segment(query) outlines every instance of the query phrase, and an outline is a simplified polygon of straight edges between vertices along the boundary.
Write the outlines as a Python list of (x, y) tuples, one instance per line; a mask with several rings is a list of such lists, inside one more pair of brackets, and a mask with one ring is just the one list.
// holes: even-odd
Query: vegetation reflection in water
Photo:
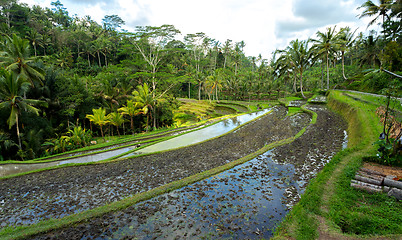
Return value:
[[(269, 151), (246, 163), (207, 179), (133, 206), (120, 213), (115, 213), (109, 226), (109, 230), (106, 230), (100, 238), (106, 238), (110, 237), (114, 239), (121, 238), (125, 236), (135, 236), (141, 239), (151, 239), (158, 237), (165, 239), (180, 237), (188, 238), (195, 237), (205, 237), (212, 236), (222, 238), (269, 238), (272, 234), (273, 230), (289, 210), (293, 198), (297, 197), (303, 190), (299, 185), (295, 174), (295, 167), (291, 164), (278, 164), (270, 158), (271, 151)], [(91, 238), (91, 236), (86, 236), (82, 239)]]
[(248, 122), (270, 111), (272, 109), (265, 109), (258, 112), (246, 114), (224, 120), (218, 123), (208, 127), (173, 138), (166, 141), (161, 142), (142, 149), (137, 152), (129, 154), (123, 157), (131, 156), (137, 154), (150, 153), (158, 151), (162, 151), (167, 150), (178, 148), (201, 142), (224, 134), (234, 129), (239, 126)]
[[(245, 123), (254, 119), (270, 111), (270, 109), (264, 109), (264, 110), (253, 113), (246, 114), (227, 119), (208, 127), (192, 132), (176, 137), (167, 141), (162, 142), (143, 149), (142, 148), (141, 153), (148, 153), (172, 149), (182, 147), (207, 140), (224, 134)], [(75, 158), (61, 161), (33, 164), (12, 164), (0, 165), (0, 177), (1, 177), (24, 172), (71, 163), (84, 163), (100, 161), (122, 154), (126, 153), (134, 149), (136, 147), (128, 147), (109, 151), (85, 156), (79, 156)], [(134, 155), (139, 153), (134, 153), (123, 156), (126, 157)]]

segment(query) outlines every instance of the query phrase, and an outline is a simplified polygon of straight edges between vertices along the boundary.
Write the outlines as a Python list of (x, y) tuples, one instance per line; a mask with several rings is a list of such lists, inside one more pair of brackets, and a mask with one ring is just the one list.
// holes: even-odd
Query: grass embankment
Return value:
[[(255, 152), (237, 160), (231, 162), (219, 167), (199, 173), (189, 177), (178, 180), (146, 192), (140, 193), (126, 199), (108, 204), (100, 207), (75, 214), (59, 219), (53, 219), (42, 221), (39, 223), (27, 226), (21, 226), (14, 228), (10, 227), (5, 229), (0, 232), (0, 239), (23, 239), (38, 234), (47, 232), (52, 230), (70, 226), (83, 222), (91, 218), (99, 217), (107, 213), (124, 209), (139, 202), (144, 201), (165, 193), (175, 190), (225, 171), (251, 160), (263, 153), (278, 146), (292, 142), (304, 132), (306, 127), (293, 137), (269, 144)], [(305, 111), (313, 116), (310, 125), (316, 122), (313, 120), (317, 118), (316, 113), (307, 110)], [(240, 126), (227, 133), (236, 131)], [(251, 121), (253, 121), (262, 117), (263, 115)]]
[(375, 154), (375, 149), (372, 144), (377, 138), (381, 130), (379, 119), (374, 113), (377, 106), (357, 101), (337, 91), (330, 91), (328, 106), (334, 111), (342, 115), (348, 122), (348, 131), (349, 137), (348, 148), (339, 152), (310, 183), (299, 202), (276, 230), (274, 239), (326, 239), (368, 238), (372, 239), (378, 236), (387, 237), (391, 239), (397, 239), (402, 237), (402, 204), (384, 194), (370, 194), (350, 188), (350, 182), (355, 173), (362, 164), (363, 157)]

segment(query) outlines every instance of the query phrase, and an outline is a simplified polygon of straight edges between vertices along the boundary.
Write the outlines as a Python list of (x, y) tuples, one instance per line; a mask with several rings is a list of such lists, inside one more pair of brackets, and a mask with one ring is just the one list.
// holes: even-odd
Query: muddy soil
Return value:
[[(310, 117), (304, 113), (298, 120), (294, 117), (285, 117), (287, 110), (283, 107), (278, 106), (273, 108), (273, 112), (241, 128), (234, 132), (213, 140), (192, 146), (163, 153), (109, 163), (73, 167), (69, 167), (36, 173), (0, 181), (0, 227), (11, 225), (32, 224), (44, 219), (53, 218), (60, 218), (75, 213), (100, 206), (110, 202), (120, 200), (127, 197), (203, 171), (211, 169), (237, 159), (254, 152), (266, 144), (293, 136), (310, 121)], [(299, 124), (290, 124), (299, 120)]]
[[(317, 123), (308, 127), (307, 131), (299, 139), (292, 143), (272, 150), (244, 164), (210, 178), (130, 207), (122, 211), (111, 213), (82, 224), (68, 228), (55, 231), (35, 238), (36, 239), (181, 239), (252, 239), (269, 238), (272, 234), (273, 230), (289, 210), (298, 200), (306, 185), (316, 174), (342, 146), (346, 124), (342, 119), (322, 106), (309, 108), (318, 113)], [(303, 119), (303, 115), (296, 115), (290, 125), (300, 123), (297, 118)]]

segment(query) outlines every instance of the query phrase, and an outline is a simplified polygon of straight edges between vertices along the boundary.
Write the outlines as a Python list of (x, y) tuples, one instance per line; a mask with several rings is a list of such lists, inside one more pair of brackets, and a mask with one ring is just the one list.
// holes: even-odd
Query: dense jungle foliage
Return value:
[(135, 33), (122, 30), (125, 21), (116, 15), (106, 15), (101, 23), (97, 23), (88, 16), (83, 17), (71, 16), (59, 0), (52, 3), (53, 8), (31, 7), (13, 0), (2, 0), (0, 7), (0, 159), (31, 159), (88, 145), (97, 136), (128, 134), (175, 125), (175, 111), (180, 105), (178, 98), (193, 98), (212, 101), (227, 100), (249, 100), (274, 99), (287, 94), (296, 93), (304, 97), (304, 91), (315, 91), (334, 88), (349, 89), (378, 93), (390, 88), (400, 85), (401, 81), (384, 71), (388, 71), (401, 75), (402, 67), (401, 0), (383, 1), (377, 6), (369, 0), (361, 6), (361, 16), (374, 18), (371, 24), (378, 22), (382, 27), (381, 33), (371, 32), (368, 36), (349, 28), (330, 27), (324, 32), (319, 31), (308, 40), (293, 40), (286, 49), (275, 51), (272, 58), (268, 60), (258, 56), (246, 56), (243, 50), (245, 42), (234, 42), (229, 39), (222, 43), (202, 33), (187, 34), (181, 37), (181, 32), (172, 25), (152, 26), (137, 26)]

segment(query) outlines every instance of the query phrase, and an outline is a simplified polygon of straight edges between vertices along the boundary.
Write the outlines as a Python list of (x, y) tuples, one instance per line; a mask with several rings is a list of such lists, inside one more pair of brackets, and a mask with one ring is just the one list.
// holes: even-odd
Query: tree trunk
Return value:
[(146, 127), (146, 132), (148, 132), (149, 124), (149, 114), (147, 114)]
[(102, 125), (100, 125), (101, 133), (102, 137), (105, 143), (105, 140), (103, 132)]
[(324, 61), (322, 58), (321, 71), (321, 89), (323, 89), (323, 86), (324, 82), (323, 84), (324, 80)]
[(37, 53), (36, 44), (34, 42), (33, 46), (34, 46), (35, 57), (37, 57)]
[(22, 150), (22, 147), (19, 128), (18, 113), (16, 116), (16, 126), (18, 141), (19, 145), (19, 149)]
[(156, 128), (156, 107), (154, 107), (153, 110), (154, 114), (153, 121), (153, 127), (155, 131)]
[(120, 137), (119, 127), (117, 126), (116, 125), (117, 132), (119, 137)]
[(97, 52), (98, 58), (99, 67), (101, 67), (101, 61), (99, 51)]
[(303, 89), (303, 75), (302, 77), (303, 72), (301, 72), (300, 75), (300, 82), (301, 94), (304, 99), (307, 98), (304, 96)]
[(191, 83), (189, 81), (189, 88), (188, 86), (189, 90), (189, 100), (191, 97)]
[(201, 84), (203, 83), (199, 82), (199, 87), (198, 96), (198, 100), (201, 100)]
[(131, 116), (130, 115), (131, 120), (130, 124), (131, 122), (132, 135), (134, 135), (134, 131), (133, 122), (133, 117)]
[(329, 90), (329, 52), (327, 52), (327, 90)]

